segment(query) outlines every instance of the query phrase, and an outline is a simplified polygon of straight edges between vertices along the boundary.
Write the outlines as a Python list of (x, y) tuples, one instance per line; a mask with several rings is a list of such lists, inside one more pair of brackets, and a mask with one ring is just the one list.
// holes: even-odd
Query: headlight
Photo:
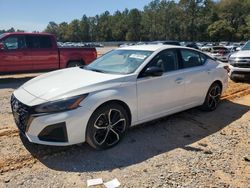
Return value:
[(37, 113), (52, 113), (64, 111), (71, 110), (78, 108), (81, 101), (85, 99), (86, 98), (88, 94), (86, 94), (84, 95), (76, 96), (68, 98), (67, 98), (60, 100), (49, 102), (39, 105), (35, 106), (34, 108), (34, 112)]
[(233, 57), (229, 56), (229, 60), (233, 60), (232, 61), (236, 59), (237, 58)]
[(234, 57), (229, 56), (229, 58), (228, 63), (232, 65), (232, 64), (236, 63), (236, 58)]

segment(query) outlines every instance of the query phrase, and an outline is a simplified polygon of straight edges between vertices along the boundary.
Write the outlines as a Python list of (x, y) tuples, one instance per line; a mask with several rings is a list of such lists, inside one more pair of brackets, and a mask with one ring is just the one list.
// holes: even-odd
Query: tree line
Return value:
[(49, 23), (44, 31), (56, 35), (59, 41), (83, 42), (94, 41), (142, 41), (165, 40), (194, 41), (235, 41), (250, 40), (250, 0), (179, 0), (178, 2), (171, 0), (154, 0), (144, 7), (142, 11), (136, 9), (117, 11), (111, 15), (108, 11), (93, 17), (88, 17), (85, 15), (80, 19), (73, 19), (70, 23), (64, 22), (60, 23), (50, 22)]
[(0, 34), (5, 33), (18, 32), (26, 32), (23, 30), (18, 30), (20, 29), (15, 30), (12, 26), (10, 29), (6, 30), (5, 29), (1, 30), (0, 29)]

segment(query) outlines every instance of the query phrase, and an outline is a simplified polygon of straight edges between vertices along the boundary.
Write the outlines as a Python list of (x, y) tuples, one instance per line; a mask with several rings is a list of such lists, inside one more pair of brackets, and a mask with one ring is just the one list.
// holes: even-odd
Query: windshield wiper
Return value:
[(84, 68), (84, 69), (96, 72), (104, 73), (104, 71), (96, 69), (90, 68), (89, 68), (86, 66), (82, 68)]

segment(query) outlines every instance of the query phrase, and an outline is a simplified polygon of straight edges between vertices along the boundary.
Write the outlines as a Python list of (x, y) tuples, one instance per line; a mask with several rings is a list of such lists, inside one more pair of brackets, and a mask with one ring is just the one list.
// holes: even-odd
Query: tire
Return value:
[(87, 143), (94, 148), (100, 150), (107, 149), (112, 147), (119, 143), (124, 136), (128, 127), (129, 123), (129, 119), (126, 111), (121, 105), (117, 104), (108, 104), (100, 107), (92, 114), (87, 125), (86, 138)]
[(215, 83), (213, 83), (210, 87), (208, 91), (204, 102), (202, 106), (201, 107), (202, 110), (207, 111), (213, 111), (217, 108), (220, 101), (220, 100), (222, 89), (220, 85), (221, 84)]
[(71, 61), (73, 62), (69, 62), (67, 66), (67, 68), (74, 67), (78, 67), (83, 65), (83, 63), (79, 61)]

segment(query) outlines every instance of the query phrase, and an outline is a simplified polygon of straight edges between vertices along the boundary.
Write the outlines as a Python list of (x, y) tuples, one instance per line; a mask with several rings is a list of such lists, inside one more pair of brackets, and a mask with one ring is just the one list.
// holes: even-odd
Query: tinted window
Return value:
[(206, 60), (206, 57), (203, 55), (197, 52), (189, 50), (182, 49), (181, 51), (181, 55), (183, 64), (183, 68), (187, 68), (192, 67), (199, 66), (204, 64)]
[(26, 48), (26, 44), (23, 36), (11, 36), (7, 38), (2, 41), (4, 45), (5, 49), (10, 50), (14, 50), (19, 49)]
[(175, 50), (166, 50), (159, 53), (159, 54), (155, 56), (153, 60), (151, 61), (147, 67), (154, 66), (156, 66), (160, 68), (165, 72), (173, 71), (178, 69), (178, 61), (177, 54)]
[(51, 38), (47, 36), (39, 36), (40, 48), (51, 48), (52, 47)]
[(28, 49), (29, 48), (51, 48), (52, 46), (51, 40), (49, 36), (26, 36), (26, 41)]

